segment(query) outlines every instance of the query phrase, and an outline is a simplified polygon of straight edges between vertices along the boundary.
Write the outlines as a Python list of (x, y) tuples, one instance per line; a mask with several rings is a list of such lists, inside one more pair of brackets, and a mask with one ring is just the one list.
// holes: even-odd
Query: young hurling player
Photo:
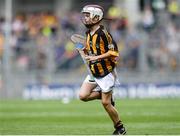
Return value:
[(96, 99), (101, 99), (102, 104), (104, 108), (110, 117), (114, 124), (115, 131), (112, 133), (115, 135), (123, 134), (127, 133), (119, 117), (118, 113), (116, 109), (113, 105), (112, 98), (112, 91), (115, 84), (116, 78), (115, 68), (117, 63), (116, 59), (119, 55), (117, 46), (109, 32), (101, 25), (100, 24), (103, 18), (103, 12), (104, 12), (102, 7), (98, 5), (86, 5), (82, 10), (82, 20), (83, 24), (87, 27), (86, 38), (86, 46), (84, 50), (85, 54), (88, 55), (84, 58), (89, 62), (89, 67), (91, 71), (92, 74), (87, 76), (82, 85), (80, 90), (79, 97), (82, 101), (88, 101)]

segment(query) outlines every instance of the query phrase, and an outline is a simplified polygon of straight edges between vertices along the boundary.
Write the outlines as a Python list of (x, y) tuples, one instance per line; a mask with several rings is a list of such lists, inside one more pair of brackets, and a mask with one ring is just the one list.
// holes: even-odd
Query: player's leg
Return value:
[(80, 100), (84, 101), (88, 101), (96, 99), (100, 99), (101, 97), (101, 93), (97, 91), (93, 91), (97, 86), (96, 82), (90, 79), (90, 76), (88, 75), (82, 85), (80, 89), (79, 96)]
[(119, 117), (116, 109), (112, 106), (111, 101), (112, 91), (105, 93), (102, 92), (102, 96), (101, 94), (102, 98), (102, 100), (101, 101), (104, 108), (108, 113), (114, 124), (115, 124), (119, 121)]
[(99, 85), (102, 90), (101, 98), (102, 100), (101, 99), (104, 109), (106, 110), (114, 124), (115, 130), (113, 134), (125, 134), (126, 132), (124, 127), (123, 126), (122, 122), (119, 117), (118, 113), (114, 106), (111, 104), (112, 92), (113, 89), (115, 84), (116, 79), (116, 75), (115, 77), (114, 73), (109, 73), (109, 74), (102, 78), (95, 78), (96, 83)]
[(107, 112), (114, 124), (115, 130), (113, 133), (114, 134), (125, 134), (126, 132), (121, 120), (120, 119), (117, 111), (115, 107), (111, 104), (112, 92), (112, 91), (110, 92), (102, 93), (102, 103), (104, 108)]
[(84, 101), (88, 101), (92, 100), (97, 99), (101, 96), (100, 95), (98, 92), (93, 92), (92, 90), (96, 88), (97, 85), (89, 83), (84, 82), (81, 87), (79, 94), (79, 96), (80, 100)]
[[(100, 96), (98, 99), (101, 99), (101, 95), (102, 89), (98, 86), (99, 87), (95, 87), (97, 88), (92, 91), (97, 92), (99, 92)], [(115, 101), (112, 95), (111, 99), (111, 103), (114, 107), (115, 105)]]

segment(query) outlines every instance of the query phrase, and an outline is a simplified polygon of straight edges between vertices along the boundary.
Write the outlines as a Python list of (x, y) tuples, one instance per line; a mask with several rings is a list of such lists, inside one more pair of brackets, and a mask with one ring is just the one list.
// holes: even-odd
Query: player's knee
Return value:
[(87, 96), (83, 94), (79, 94), (79, 99), (82, 101), (86, 102), (87, 100)]
[(106, 107), (106, 109), (110, 107), (108, 106), (111, 106), (111, 103), (110, 102), (106, 100), (102, 100), (101, 102), (105, 109)]

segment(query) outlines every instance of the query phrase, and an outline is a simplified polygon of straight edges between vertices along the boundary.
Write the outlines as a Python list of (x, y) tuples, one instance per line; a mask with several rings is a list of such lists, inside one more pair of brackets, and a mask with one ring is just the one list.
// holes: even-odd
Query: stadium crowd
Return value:
[[(153, 70), (166, 70), (175, 71), (179, 69), (180, 65), (180, 20), (179, 22), (180, 14), (180, 8), (176, 1), (171, 0), (167, 8), (157, 10), (153, 11), (151, 7), (147, 5), (141, 13), (142, 17), (138, 24), (131, 25), (124, 11), (122, 14), (114, 15), (114, 10), (118, 10), (114, 6), (110, 7), (106, 15), (113, 20), (104, 22), (108, 28), (118, 45), (121, 57), (121, 62), (119, 66), (120, 70), (138, 70), (140, 61), (140, 50), (141, 46), (145, 46), (145, 54), (148, 67)], [(83, 66), (79, 56), (77, 52), (74, 48), (70, 40), (70, 36), (74, 33), (84, 34), (85, 28), (81, 22), (81, 15), (75, 11), (73, 12), (69, 12), (65, 15), (60, 17), (51, 12), (23, 13), (19, 13), (12, 19), (12, 36), (10, 40), (12, 55), (12, 60), (13, 66), (19, 69), (31, 70), (36, 69), (45, 69), (47, 66), (48, 55), (53, 54), (55, 65), (55, 71), (62, 69), (81, 69)], [(4, 38), (5, 19), (0, 16), (0, 56), (2, 61)], [(51, 51), (48, 49), (54, 49)]]

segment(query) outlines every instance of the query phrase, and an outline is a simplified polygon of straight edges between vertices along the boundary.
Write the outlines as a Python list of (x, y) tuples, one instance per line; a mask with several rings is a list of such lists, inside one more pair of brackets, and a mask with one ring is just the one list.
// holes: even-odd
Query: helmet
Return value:
[[(102, 7), (98, 5), (87, 5), (84, 7), (83, 8), (81, 12), (82, 13), (89, 13), (89, 17), (91, 21), (92, 22), (88, 23), (82, 19), (82, 21), (87, 28), (90, 28), (94, 25), (100, 22), (103, 18), (103, 13), (104, 11)], [(96, 17), (98, 17), (98, 20), (94, 21), (95, 16)]]
[(83, 11), (82, 9), (81, 13), (89, 13), (90, 14), (90, 18), (92, 19), (96, 16), (99, 16), (99, 20), (102, 20), (103, 16), (104, 9), (100, 6), (98, 5), (85, 5), (87, 6), (83, 7)]

